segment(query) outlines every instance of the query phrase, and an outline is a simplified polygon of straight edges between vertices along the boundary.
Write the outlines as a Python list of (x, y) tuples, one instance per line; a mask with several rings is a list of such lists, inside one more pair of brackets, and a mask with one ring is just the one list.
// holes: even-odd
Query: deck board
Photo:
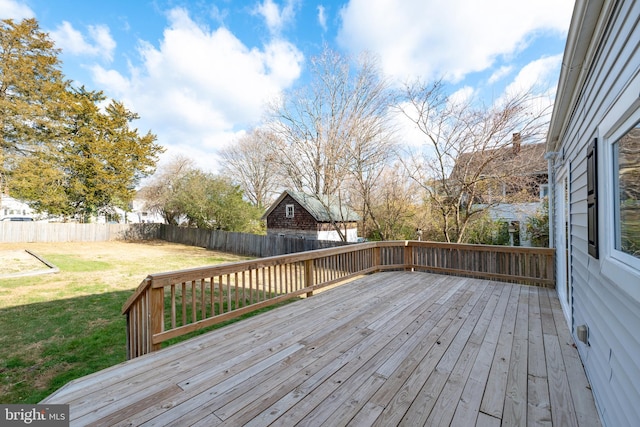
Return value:
[(277, 309), (228, 326), (72, 382), (42, 402), (70, 404), (71, 425), (217, 426), (370, 425), (599, 425), (592, 394), (554, 291), (500, 282), (414, 272), (375, 273)]

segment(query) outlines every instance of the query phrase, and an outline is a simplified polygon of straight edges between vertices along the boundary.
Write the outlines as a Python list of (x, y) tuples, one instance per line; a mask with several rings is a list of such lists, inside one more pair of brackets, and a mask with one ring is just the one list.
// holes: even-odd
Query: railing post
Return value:
[(373, 248), (373, 255), (372, 253), (373, 258), (372, 261), (373, 267), (379, 267), (374, 271), (378, 271), (380, 270), (379, 266), (381, 265), (381, 247), (377, 246)]
[(153, 344), (153, 336), (164, 331), (164, 287), (156, 288), (151, 287), (150, 292), (149, 328), (149, 347), (152, 351), (156, 351), (161, 348), (161, 344)]
[(405, 241), (404, 256), (404, 258), (403, 263), (405, 267), (405, 271), (414, 271), (414, 269), (409, 266), (413, 265), (413, 246), (410, 241)]
[[(555, 257), (555, 252), (552, 252), (545, 257), (547, 274), (547, 279), (551, 279), (553, 284), (552, 283), (552, 288), (555, 289), (556, 287), (556, 280)], [(567, 257), (568, 255), (568, 250), (567, 252)]]
[[(314, 274), (314, 259), (309, 259), (304, 261), (305, 275), (305, 286), (311, 288), (315, 285)], [(307, 292), (306, 296), (309, 297), (313, 296), (313, 289), (312, 291)]]

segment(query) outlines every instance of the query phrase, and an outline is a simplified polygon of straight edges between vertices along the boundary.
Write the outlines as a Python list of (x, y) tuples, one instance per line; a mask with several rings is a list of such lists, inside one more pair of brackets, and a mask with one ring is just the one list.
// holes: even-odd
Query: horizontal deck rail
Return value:
[(247, 313), (303, 295), (312, 296), (315, 290), (338, 283), (359, 275), (386, 270), (412, 270), (490, 279), (549, 287), (555, 286), (553, 249), (479, 245), (471, 245), (413, 241), (390, 241), (358, 244), (206, 267), (148, 275), (124, 305), (122, 311), (127, 317), (127, 354), (129, 359), (160, 349), (163, 342), (243, 315)]

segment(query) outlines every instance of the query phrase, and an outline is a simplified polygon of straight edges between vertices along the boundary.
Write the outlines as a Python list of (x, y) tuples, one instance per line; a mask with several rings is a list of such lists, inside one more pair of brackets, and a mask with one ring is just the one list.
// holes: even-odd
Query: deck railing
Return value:
[(303, 295), (311, 296), (315, 290), (338, 283), (359, 275), (386, 270), (413, 270), (482, 278), (551, 287), (555, 286), (553, 249), (453, 244), (412, 241), (391, 241), (366, 243), (220, 265), (148, 275), (124, 305), (123, 312), (127, 318), (127, 356), (132, 358), (157, 350), (163, 342), (286, 300)]

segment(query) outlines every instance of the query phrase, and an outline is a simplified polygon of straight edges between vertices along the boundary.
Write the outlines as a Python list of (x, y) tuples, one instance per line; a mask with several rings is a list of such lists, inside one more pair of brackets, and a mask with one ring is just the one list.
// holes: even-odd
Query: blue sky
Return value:
[[(34, 17), (62, 50), (63, 71), (67, 78), (120, 100), (142, 117), (134, 124), (143, 132), (150, 130), (158, 136), (158, 142), (167, 148), (164, 160), (178, 153), (191, 157), (205, 170), (218, 171), (217, 150), (229, 144), (262, 120), (264, 104), (283, 91), (305, 84), (308, 60), (318, 53), (324, 43), (345, 54), (355, 55), (365, 50), (378, 54), (382, 70), (397, 84), (418, 77), (428, 81), (443, 77), (453, 95), (480, 99), (487, 103), (498, 98), (509, 88), (534, 88), (552, 103), (574, 0), (352, 0), (348, 1), (264, 0), (247, 1), (209, 0), (0, 0), (0, 19)], [(412, 144), (416, 136), (408, 129), (398, 135), (403, 143)]]

